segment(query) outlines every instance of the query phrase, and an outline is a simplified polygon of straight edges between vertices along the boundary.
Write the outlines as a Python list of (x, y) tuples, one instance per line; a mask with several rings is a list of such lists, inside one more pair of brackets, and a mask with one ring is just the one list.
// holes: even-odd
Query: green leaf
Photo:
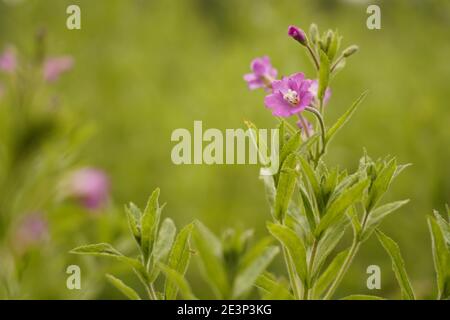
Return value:
[(327, 51), (327, 54), (330, 62), (333, 61), (334, 57), (335, 57), (338, 50), (339, 50), (341, 39), (337, 31), (335, 31), (331, 40), (330, 46), (329, 47)]
[(379, 240), (389, 255), (391, 259), (392, 263), (392, 267), (401, 289), (403, 299), (414, 300), (415, 298), (414, 293), (412, 288), (407, 274), (402, 256), (399, 248), (395, 241), (390, 238), (381, 232), (382, 231), (377, 230), (376, 232)]
[(276, 192), (274, 210), (274, 214), (275, 218), (279, 221), (283, 221), (285, 217), (295, 187), (297, 176), (296, 172), (294, 171), (297, 163), (297, 156), (294, 154), (290, 154), (286, 159), (282, 166)]
[(384, 298), (372, 295), (349, 295), (339, 300), (385, 300)]
[(269, 236), (267, 236), (260, 240), (254, 245), (249, 249), (247, 251), (244, 256), (240, 259), (239, 268), (239, 270), (242, 270), (246, 268), (256, 260), (273, 242), (273, 238)]
[[(191, 253), (189, 241), (190, 239), (193, 227), (193, 224), (189, 224), (182, 229), (177, 236), (174, 243), (168, 259), (167, 266), (172, 269), (179, 273), (180, 275), (184, 276), (188, 267), (189, 262)], [(168, 278), (166, 278), (165, 287), (165, 296), (167, 300), (175, 300), (177, 296), (178, 290), (177, 284), (172, 281)]]
[(141, 299), (137, 292), (133, 289), (125, 284), (124, 282), (117, 278), (109, 274), (106, 274), (106, 277), (110, 283), (127, 297), (131, 300), (141, 300)]
[(319, 78), (318, 99), (322, 101), (324, 97), (326, 90), (328, 86), (330, 75), (330, 61), (326, 53), (319, 49), (320, 53), (320, 64), (319, 75), (318, 80)]
[(299, 148), (302, 142), (301, 134), (299, 130), (292, 136), (282, 148), (282, 149), (279, 162), (281, 166), (286, 159), (291, 153), (295, 153)]
[(443, 232), (440, 228), (438, 223), (434, 217), (430, 216), (428, 218), (428, 223), (432, 241), (432, 248), (434, 263), (436, 273), (438, 292), (438, 299), (450, 299), (450, 255), (449, 248), (446, 243)]
[(349, 252), (349, 248), (337, 254), (325, 271), (321, 275), (318, 280), (315, 286), (315, 291), (316, 297), (320, 297), (325, 290), (330, 286), (332, 282), (337, 276)]
[(156, 236), (157, 231), (160, 217), (160, 210), (158, 200), (160, 192), (159, 188), (154, 190), (149, 199), (143, 214), (141, 218), (141, 246), (144, 257), (144, 260), (147, 264), (147, 261), (150, 256), (154, 243)]
[(316, 218), (314, 212), (313, 205), (306, 191), (303, 186), (300, 185), (299, 188), (302, 200), (305, 215), (308, 221), (309, 227), (310, 230), (314, 230), (316, 227)]
[(132, 203), (127, 207), (125, 207), (125, 210), (130, 230), (138, 245), (140, 245), (141, 238), (139, 221), (140, 223), (141, 214), (140, 210)]
[(369, 179), (365, 179), (360, 181), (341, 193), (337, 198), (328, 205), (324, 215), (316, 229), (315, 234), (318, 236), (324, 231), (329, 228), (332, 224), (340, 220), (344, 215), (347, 209), (361, 199), (365, 190), (369, 184)]
[(116, 258), (118, 256), (122, 256), (122, 254), (109, 244), (107, 243), (100, 243), (96, 244), (93, 244), (81, 246), (75, 248), (70, 251), (70, 253), (84, 255), (85, 255), (108, 256)]
[(113, 258), (117, 260), (127, 264), (133, 268), (136, 273), (142, 281), (148, 281), (148, 276), (145, 267), (136, 259), (130, 258), (125, 256), (117, 250), (107, 243), (101, 243), (97, 244), (94, 244), (82, 246), (72, 249), (69, 253), (83, 255), (101, 256)]
[(376, 178), (369, 190), (369, 197), (368, 201), (367, 210), (370, 212), (375, 206), (380, 199), (387, 190), (392, 180), (397, 167), (396, 160), (392, 158), (386, 165), (379, 173)]
[(349, 223), (349, 219), (343, 219), (338, 223), (333, 225), (326, 231), (324, 233), (318, 244), (317, 249), (316, 258), (313, 272), (312, 276), (313, 282), (320, 271), (320, 270), (328, 257), (332, 252), (335, 248), (344, 235)]
[(158, 233), (158, 237), (155, 244), (155, 248), (153, 254), (154, 262), (162, 262), (167, 256), (172, 246), (176, 233), (176, 227), (172, 219), (166, 218), (161, 225), (161, 227)]
[(327, 131), (326, 138), (327, 143), (331, 141), (331, 140), (334, 136), (347, 122), (351, 117), (354, 113), (359, 105), (367, 95), (368, 91), (363, 92), (358, 98), (351, 106), (336, 122), (331, 128)]
[(323, 205), (322, 200), (320, 196), (321, 193), (319, 181), (313, 169), (307, 161), (303, 157), (299, 157), (302, 169), (303, 172), (311, 187), (319, 206), (319, 210)]
[(449, 245), (450, 247), (450, 223), (445, 220), (444, 217), (441, 216), (438, 211), (434, 211), (434, 216), (442, 232), (444, 238), (448, 246)]
[(268, 223), (267, 227), (270, 233), (286, 248), (294, 263), (298, 274), (303, 283), (306, 283), (307, 275), (306, 248), (300, 238), (296, 235), (294, 231), (280, 224)]
[(409, 202), (409, 198), (408, 200), (397, 201), (383, 205), (377, 208), (371, 212), (368, 218), (365, 229), (361, 237), (361, 241), (367, 240), (375, 229), (379, 226), (383, 219), (392, 212), (396, 210), (404, 205)]
[(222, 247), (220, 242), (204, 225), (197, 221), (195, 224), (195, 229), (193, 233), (193, 239), (201, 260), (204, 273), (209, 283), (210, 283), (218, 297), (223, 299), (229, 297), (230, 291), (230, 286), (225, 268), (224, 267), (222, 253)]
[(275, 256), (279, 252), (279, 248), (274, 246), (266, 248), (257, 258), (253, 260), (251, 264), (249, 265), (243, 270), (238, 274), (234, 282), (233, 291), (233, 297), (237, 298), (244, 294), (251, 288), (255, 281), (262, 272), (264, 272)]
[[(169, 281), (174, 284), (179, 291), (183, 298), (187, 300), (195, 300), (197, 299), (193, 293), (189, 284), (185, 278), (184, 275), (173, 269), (163, 264), (159, 263), (158, 266), (164, 274)], [(171, 295), (170, 297), (172, 300), (176, 298), (176, 295)], [(170, 300), (169, 299), (166, 294), (166, 299)]]
[(293, 300), (294, 298), (290, 292), (285, 284), (270, 273), (269, 272), (265, 272), (257, 278), (255, 282), (255, 286), (262, 290), (265, 294), (264, 298), (268, 300)]

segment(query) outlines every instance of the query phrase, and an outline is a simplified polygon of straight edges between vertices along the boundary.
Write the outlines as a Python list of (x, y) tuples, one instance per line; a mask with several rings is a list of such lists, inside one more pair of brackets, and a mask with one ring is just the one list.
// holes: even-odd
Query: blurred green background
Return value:
[[(24, 54), (32, 51), (36, 30), (47, 29), (47, 51), (53, 54), (69, 54), (75, 58), (75, 68), (53, 86), (65, 108), (70, 109), (75, 120), (95, 128), (78, 156), (80, 164), (100, 167), (111, 177), (111, 209), (96, 217), (63, 205), (49, 204), (51, 237), (48, 247), (31, 260), (22, 283), (20, 298), (117, 298), (122, 297), (103, 278), (104, 271), (118, 274), (133, 283), (133, 274), (108, 262), (74, 257), (67, 253), (73, 246), (85, 243), (110, 241), (127, 249), (131, 241), (122, 235), (127, 227), (122, 205), (131, 201), (143, 206), (148, 195), (157, 185), (162, 189), (162, 201), (168, 204), (163, 214), (173, 217), (179, 227), (197, 218), (218, 233), (228, 227), (254, 228), (258, 237), (265, 235), (265, 222), (270, 216), (257, 166), (205, 165), (174, 165), (171, 161), (171, 132), (178, 127), (192, 129), (194, 120), (202, 120), (205, 128), (239, 128), (247, 118), (262, 127), (275, 127), (276, 121), (263, 104), (264, 92), (249, 92), (242, 78), (253, 58), (268, 54), (281, 75), (302, 71), (312, 78), (315, 74), (305, 52), (286, 36), (287, 25), (295, 24), (306, 29), (314, 21), (320, 29), (337, 28), (344, 37), (343, 45), (359, 44), (360, 52), (349, 60), (345, 69), (332, 82), (333, 95), (327, 109), (328, 124), (337, 118), (363, 90), (371, 90), (369, 95), (350, 123), (340, 134), (328, 152), (327, 162), (354, 170), (365, 147), (373, 158), (396, 154), (400, 163), (413, 163), (394, 184), (388, 200), (410, 198), (411, 202), (384, 222), (382, 229), (399, 243), (414, 286), (420, 298), (430, 297), (434, 289), (434, 274), (425, 215), (450, 201), (450, 111), (449, 106), (450, 56), (450, 2), (446, 0), (408, 0), (370, 1), (381, 6), (382, 30), (366, 29), (367, 1), (309, 0), (108, 0), (98, 1), (4, 0), (0, 2), (0, 48), (12, 43)], [(366, 267), (372, 264), (380, 265), (382, 272), (382, 291), (375, 294), (395, 298), (400, 297), (389, 259), (375, 239), (365, 244), (338, 293), (372, 293), (366, 287)], [(70, 292), (65, 286), (65, 267), (73, 263), (81, 264), (84, 289)], [(77, 3), (81, 8), (82, 29), (70, 31), (66, 27), (66, 6)], [(195, 290), (201, 297), (209, 297), (205, 285), (195, 270), (188, 274)], [(271, 266), (282, 274), (281, 265), (276, 263)], [(198, 269), (194, 260), (191, 270)]]

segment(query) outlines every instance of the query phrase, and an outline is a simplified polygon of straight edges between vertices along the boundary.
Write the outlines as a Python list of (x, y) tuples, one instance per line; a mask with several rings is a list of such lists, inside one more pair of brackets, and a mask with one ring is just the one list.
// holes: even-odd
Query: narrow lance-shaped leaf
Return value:
[(300, 146), (302, 142), (301, 135), (300, 131), (299, 131), (292, 136), (290, 138), (282, 148), (281, 151), (279, 162), (281, 166), (288, 156), (289, 154), (294, 153), (297, 151)]
[(300, 238), (296, 235), (294, 231), (280, 224), (268, 223), (267, 227), (270, 233), (286, 248), (290, 255), (295, 265), (298, 274), (303, 283), (306, 283), (307, 275), (306, 249)]
[(139, 209), (132, 203), (127, 207), (125, 207), (125, 210), (130, 230), (132, 233), (138, 245), (140, 245), (141, 241), (140, 222), (141, 217), (141, 213)]
[(390, 238), (381, 232), (382, 231), (377, 230), (377, 235), (379, 240), (389, 255), (391, 259), (392, 263), (392, 267), (401, 289), (403, 299), (411, 300), (415, 299), (414, 293), (412, 288), (407, 274), (402, 256), (399, 248), (395, 241)]
[(327, 142), (331, 141), (331, 140), (338, 131), (344, 126), (354, 113), (359, 105), (363, 100), (367, 94), (368, 92), (367, 90), (366, 92), (362, 93), (358, 98), (351, 106), (336, 122), (327, 132), (326, 139)]
[(78, 247), (71, 250), (70, 253), (74, 254), (85, 255), (102, 256), (112, 258), (127, 264), (133, 268), (138, 276), (143, 281), (148, 281), (148, 276), (146, 270), (142, 264), (136, 259), (125, 256), (109, 244), (107, 243), (100, 243), (98, 244), (92, 244)]
[(403, 201), (398, 201), (386, 204), (379, 207), (372, 211), (369, 216), (363, 233), (360, 238), (362, 242), (363, 241), (367, 240), (373, 232), (380, 224), (385, 217), (394, 211), (398, 209), (410, 201), (408, 200), (401, 200)]
[(110, 283), (127, 297), (131, 300), (141, 300), (140, 296), (138, 294), (135, 290), (128, 286), (121, 280), (109, 274), (106, 274), (106, 277)]
[(204, 225), (197, 221), (195, 224), (195, 229), (193, 233), (193, 239), (197, 250), (201, 259), (203, 270), (206, 277), (214, 289), (219, 298), (223, 299), (228, 297), (230, 293), (230, 286), (225, 268), (223, 264), (222, 249), (220, 241)]
[(326, 210), (326, 212), (316, 229), (315, 234), (318, 236), (324, 231), (331, 225), (341, 219), (349, 207), (354, 204), (361, 199), (364, 191), (367, 187), (369, 183), (368, 179), (364, 179), (341, 193), (335, 200), (330, 203)]
[(153, 254), (154, 261), (155, 263), (163, 261), (167, 256), (171, 248), (176, 235), (176, 227), (172, 219), (166, 218), (161, 225), (155, 245), (155, 248)]
[(376, 178), (372, 185), (370, 189), (368, 202), (367, 209), (370, 212), (375, 206), (380, 199), (387, 190), (392, 180), (397, 167), (396, 160), (392, 158), (381, 171)]
[(428, 223), (432, 241), (432, 250), (434, 263), (436, 274), (438, 290), (438, 299), (446, 299), (450, 298), (450, 253), (449, 248), (446, 243), (444, 236), (435, 218), (429, 215), (428, 219)]
[(158, 200), (160, 192), (159, 188), (154, 190), (149, 199), (141, 219), (141, 246), (144, 257), (146, 264), (149, 257), (155, 240), (160, 216), (160, 212)]
[(295, 154), (290, 154), (286, 159), (281, 169), (280, 176), (277, 187), (275, 201), (274, 210), (274, 214), (275, 218), (279, 221), (283, 221), (287, 211), (295, 187), (297, 176), (295, 169), (297, 162), (297, 158)]
[(332, 281), (336, 278), (348, 254), (349, 248), (337, 254), (325, 271), (321, 275), (318, 280), (315, 286), (315, 290), (316, 297), (320, 297), (325, 290), (330, 286)]
[(184, 276), (177, 271), (163, 264), (158, 264), (158, 266), (162, 271), (168, 280), (176, 286), (183, 298), (183, 299), (192, 300), (196, 300), (195, 296), (192, 292), (191, 288)]
[(269, 272), (265, 272), (259, 276), (255, 282), (255, 286), (262, 290), (266, 294), (262, 297), (272, 300), (293, 300), (294, 298), (290, 292), (289, 293), (288, 285), (277, 279)]
[(320, 60), (319, 79), (318, 98), (322, 101), (324, 97), (326, 90), (328, 86), (330, 75), (330, 61), (326, 53), (319, 49), (320, 53)]
[(243, 270), (238, 274), (234, 282), (233, 288), (233, 292), (232, 296), (235, 298), (239, 298), (243, 294), (247, 292), (252, 286), (258, 277), (268, 266), (279, 251), (280, 248), (273, 246), (268, 247), (255, 259)]
[[(168, 259), (167, 266), (172, 269), (179, 273), (180, 275), (184, 276), (188, 267), (189, 262), (191, 253), (189, 241), (192, 233), (193, 225), (189, 224), (182, 229), (177, 236), (174, 243)], [(167, 300), (172, 300), (176, 299), (178, 290), (178, 286), (170, 279), (166, 277), (165, 288), (165, 296)]]

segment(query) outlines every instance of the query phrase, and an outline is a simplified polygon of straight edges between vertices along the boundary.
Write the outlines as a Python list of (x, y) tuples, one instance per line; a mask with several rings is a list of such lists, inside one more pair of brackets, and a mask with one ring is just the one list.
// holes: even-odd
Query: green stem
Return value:
[[(328, 291), (324, 298), (326, 300), (330, 299), (339, 285), (356, 255), (358, 251), (361, 244), (360, 236), (355, 232), (353, 241), (349, 252), (338, 274)], [(370, 213), (366, 211), (363, 217), (363, 219), (360, 234), (364, 232)]]
[(322, 147), (321, 151), (317, 154), (315, 161), (316, 165), (320, 159), (326, 152), (327, 143), (326, 138), (326, 131), (324, 121), (322, 116), (320, 112), (315, 108), (310, 107), (306, 107), (305, 110), (310, 112), (314, 114), (318, 121), (321, 129), (321, 133)]
[(316, 56), (316, 55), (312, 49), (309, 44), (307, 44), (305, 45), (311, 56), (313, 60), (315, 66), (318, 71), (320, 67), (317, 57)]
[(330, 69), (330, 72), (333, 72), (338, 65), (345, 57), (342, 55), (340, 56), (339, 56), (337, 60), (335, 62)]

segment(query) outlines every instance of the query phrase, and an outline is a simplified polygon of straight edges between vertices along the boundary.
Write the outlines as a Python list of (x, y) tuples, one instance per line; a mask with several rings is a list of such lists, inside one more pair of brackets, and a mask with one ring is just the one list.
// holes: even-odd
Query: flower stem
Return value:
[(342, 54), (341, 56), (339, 56), (337, 60), (335, 62), (330, 69), (330, 72), (333, 72), (341, 61), (345, 58), (344, 57)]
[(310, 54), (314, 62), (314, 64), (317, 70), (319, 70), (320, 66), (317, 58), (316, 55), (312, 49), (309, 44), (306, 44), (306, 47)]
[(317, 156), (315, 160), (316, 165), (320, 159), (326, 152), (327, 141), (326, 140), (326, 131), (324, 121), (322, 116), (320, 112), (315, 108), (309, 107), (307, 107), (304, 109), (314, 114), (318, 120), (321, 130), (322, 149), (317, 155)]

